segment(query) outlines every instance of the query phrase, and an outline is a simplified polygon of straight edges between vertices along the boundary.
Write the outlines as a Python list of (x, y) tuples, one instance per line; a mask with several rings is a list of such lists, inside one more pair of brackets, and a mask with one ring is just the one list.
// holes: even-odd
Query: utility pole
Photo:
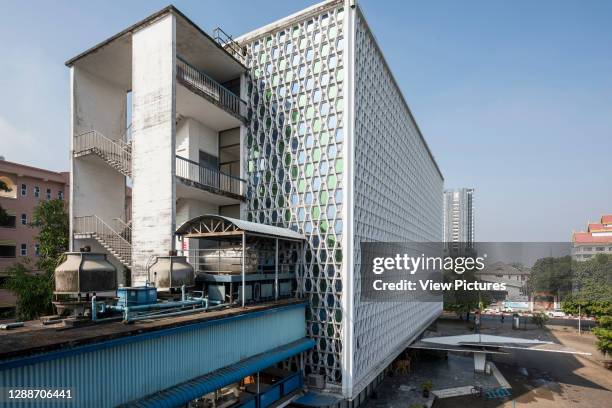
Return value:
[(581, 305), (579, 304), (578, 308), (579, 308), (578, 325), (578, 330), (580, 336), (581, 334)]

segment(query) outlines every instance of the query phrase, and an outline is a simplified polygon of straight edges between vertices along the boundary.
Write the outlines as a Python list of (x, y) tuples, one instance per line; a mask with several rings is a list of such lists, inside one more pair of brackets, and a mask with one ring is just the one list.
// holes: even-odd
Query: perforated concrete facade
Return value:
[(412, 302), (408, 303), (361, 303), (360, 298), (360, 242), (442, 242), (442, 208), (443, 178), (390, 72), (361, 12), (355, 12), (355, 101), (353, 218), (354, 268), (353, 389), (357, 392), (366, 385), (416, 336), (443, 310), (441, 303)]
[(340, 244), (343, 232), (342, 210), (344, 189), (343, 181), (344, 159), (342, 155), (344, 136), (343, 122), (344, 40), (342, 35), (344, 16), (343, 7), (335, 7), (317, 15), (278, 29), (250, 42), (247, 48), (251, 73), (249, 89), (249, 106), (252, 111), (252, 120), (247, 135), (247, 159), (248, 189), (247, 220), (297, 229), (308, 237), (309, 244), (306, 253), (306, 264), (301, 289), (310, 301), (310, 307), (307, 311), (308, 335), (316, 340), (316, 352), (307, 356), (308, 371), (324, 374), (331, 383), (341, 384), (341, 273), (343, 253)]
[(359, 302), (359, 241), (440, 241), (442, 232), (442, 178), (431, 155), (357, 8), (351, 8), (351, 2), (332, 1), (311, 8), (237, 39), (247, 50), (247, 64), (251, 70), (248, 104), (252, 117), (246, 138), (245, 150), (248, 191), (246, 214), (248, 220), (297, 230), (307, 236), (306, 265), (300, 289), (311, 303), (307, 311), (307, 334), (317, 341), (315, 349), (306, 358), (307, 373), (324, 374), (327, 383), (349, 398), (357, 396), (412, 336), (418, 334), (442, 309), (438, 304), (363, 304)]

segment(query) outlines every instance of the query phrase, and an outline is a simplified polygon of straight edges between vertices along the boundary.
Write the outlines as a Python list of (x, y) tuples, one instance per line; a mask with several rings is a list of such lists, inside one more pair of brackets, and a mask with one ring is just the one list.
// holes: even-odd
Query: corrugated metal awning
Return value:
[(299, 340), (247, 359), (240, 362), (186, 382), (144, 398), (120, 406), (124, 407), (165, 407), (184, 406), (190, 401), (228, 385), (239, 381), (248, 376), (314, 347), (315, 341), (306, 337)]
[(248, 234), (295, 240), (303, 240), (306, 238), (301, 234), (292, 230), (238, 219), (217, 215), (209, 214), (196, 217), (182, 224), (176, 231), (176, 235), (192, 238), (209, 238), (236, 235), (241, 235), (244, 231)]

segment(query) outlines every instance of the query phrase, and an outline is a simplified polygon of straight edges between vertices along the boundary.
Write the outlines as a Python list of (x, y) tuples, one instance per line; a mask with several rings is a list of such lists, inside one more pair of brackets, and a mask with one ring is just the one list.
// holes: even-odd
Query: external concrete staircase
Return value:
[[(75, 238), (90, 238), (94, 239), (127, 268), (131, 268), (131, 254), (132, 250), (131, 241), (131, 227), (119, 219), (115, 219), (118, 228), (113, 228), (95, 214), (81, 217), (75, 217), (73, 230)], [(80, 157), (88, 155), (96, 155), (124, 176), (132, 177), (131, 164), (131, 144), (121, 139), (110, 139), (95, 130), (91, 130), (74, 137), (73, 153), (74, 157)]]
[(123, 221), (116, 219), (122, 228), (118, 231), (110, 226), (96, 215), (75, 217), (73, 227), (74, 237), (78, 239), (94, 239), (127, 268), (132, 268), (132, 262), (131, 227)]
[(110, 139), (95, 130), (90, 130), (75, 137), (74, 142), (73, 151), (74, 157), (79, 157), (91, 154), (96, 155), (122, 174), (128, 177), (132, 177), (131, 165), (132, 161), (131, 154), (131, 144), (120, 139)]

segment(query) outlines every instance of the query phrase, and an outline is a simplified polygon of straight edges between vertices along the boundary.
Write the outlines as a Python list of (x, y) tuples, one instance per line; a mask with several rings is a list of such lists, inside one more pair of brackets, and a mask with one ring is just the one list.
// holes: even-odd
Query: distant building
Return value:
[(0, 161), (0, 178), (11, 190), (7, 192), (0, 190), (0, 205), (9, 216), (0, 222), (0, 272), (4, 271), (6, 267), (18, 262), (29, 260), (35, 263), (38, 257), (38, 245), (35, 239), (38, 234), (38, 230), (30, 226), (35, 208), (41, 200), (58, 199), (65, 199), (68, 195), (69, 173), (65, 172), (56, 172), (6, 161)]
[(528, 296), (524, 293), (523, 288), (529, 277), (531, 269), (518, 267), (500, 262), (496, 262), (486, 266), (483, 270), (474, 273), (478, 279), (486, 282), (499, 283), (504, 283), (507, 289), (505, 292), (493, 294), (496, 300), (521, 301), (528, 301)]
[(572, 259), (579, 261), (585, 261), (599, 254), (612, 254), (612, 215), (602, 215), (599, 223), (589, 223), (586, 232), (574, 232), (572, 238)]
[(458, 188), (460, 189), (444, 190), (444, 242), (447, 243), (447, 251), (456, 253), (472, 247), (475, 240), (475, 226), (473, 201), (474, 189), (470, 188)]

